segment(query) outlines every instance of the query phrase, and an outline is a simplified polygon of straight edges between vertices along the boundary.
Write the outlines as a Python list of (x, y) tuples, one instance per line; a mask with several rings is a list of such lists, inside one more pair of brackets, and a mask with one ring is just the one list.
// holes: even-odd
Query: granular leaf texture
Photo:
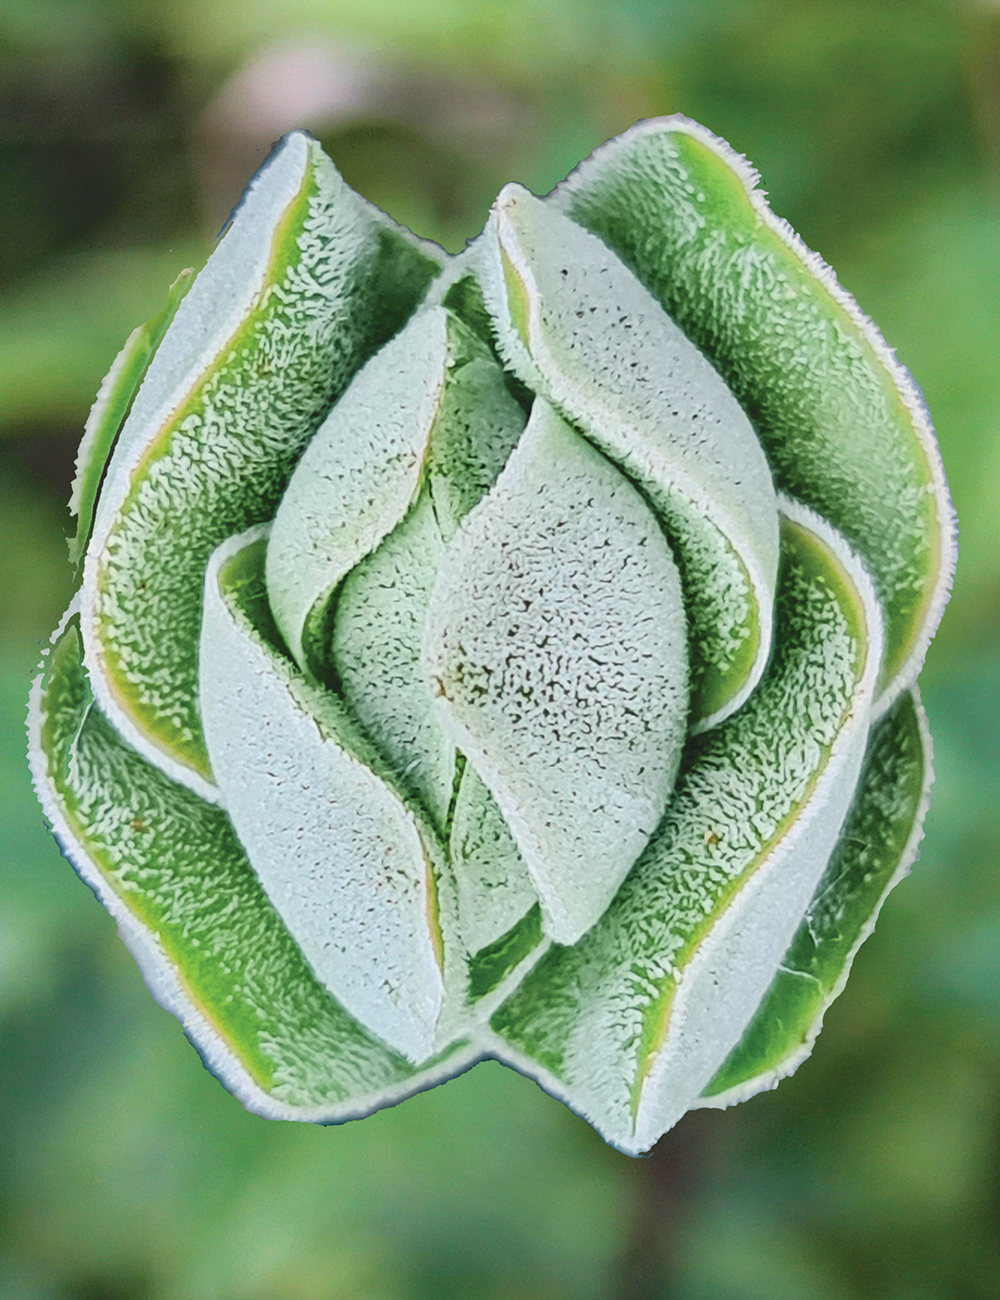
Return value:
[(276, 145), (202, 272), (181, 274), (162, 313), (132, 333), (102, 386), (83, 435), (71, 503), (84, 578), (33, 687), (28, 728), (35, 787), (65, 854), (114, 916), (155, 997), (178, 1017), (208, 1067), (247, 1107), (266, 1117), (332, 1122), (362, 1116), (492, 1057), (532, 1076), (630, 1155), (647, 1150), (689, 1107), (730, 1105), (774, 1084), (804, 1061), (888, 892), (913, 864), (929, 800), (931, 747), (914, 682), (951, 586), (955, 523), (931, 425), (915, 384), (829, 269), (769, 210), (748, 163), (700, 126), (672, 117), (643, 123), (601, 147), (547, 197), (505, 186), (480, 236), (455, 258), (408, 232), (348, 188), (315, 141), (298, 131)]

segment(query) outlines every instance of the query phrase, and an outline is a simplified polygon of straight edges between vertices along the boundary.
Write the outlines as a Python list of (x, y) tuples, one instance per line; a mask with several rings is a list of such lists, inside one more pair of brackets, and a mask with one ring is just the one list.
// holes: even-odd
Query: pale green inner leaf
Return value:
[(346, 702), (394, 770), (423, 803), (442, 832), (446, 827), (455, 779), (455, 748), (440, 726), (422, 670), (421, 652), (427, 606), (444, 550), (428, 491), (424, 491), (402, 524), (347, 577), (336, 601), (331, 649), (332, 665)]
[[(452, 800), (455, 771), (455, 745), (442, 731), (421, 661), (427, 606), (445, 548), (462, 519), (494, 482), (524, 426), (523, 412), (506, 390), (501, 370), (482, 345), (454, 316), (447, 318), (447, 358), (442, 365), (442, 386), (427, 434), (424, 485), (414, 507), (378, 547), (347, 574), (322, 621), (333, 629), (318, 641), (312, 657), (316, 672), (335, 683), (396, 774), (422, 801), (444, 834)], [(330, 446), (330, 466), (342, 443)], [(408, 329), (415, 329), (422, 317), (417, 317)]]
[(477, 953), (500, 940), (537, 904), (537, 896), (522, 856), (493, 797), (471, 764), (465, 764), (454, 809), (450, 834), (450, 848), (456, 884), (461, 931), (470, 952)]
[(327, 645), (328, 603), (346, 575), (400, 523), (415, 500), (422, 482), (429, 439), (441, 404), (448, 372), (451, 331), (448, 314), (438, 307), (420, 313), (361, 370), (323, 424), (298, 465), (275, 517), (267, 558), (268, 595), (279, 627), (299, 665), (319, 676)]

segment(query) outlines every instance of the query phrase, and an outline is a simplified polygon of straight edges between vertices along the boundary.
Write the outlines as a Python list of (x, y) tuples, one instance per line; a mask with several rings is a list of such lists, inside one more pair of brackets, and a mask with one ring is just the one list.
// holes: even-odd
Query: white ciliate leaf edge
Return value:
[(862, 946), (874, 931), (881, 911), (889, 895), (901, 881), (909, 875), (918, 857), (935, 777), (932, 740), (925, 712), (915, 687), (911, 687), (915, 698), (916, 711), (924, 756), (924, 775), (923, 786), (913, 825), (897, 866), (885, 886), (874, 908), (862, 927), (847, 956), (837, 980), (827, 995), (801, 1046), (783, 1060), (776, 1068), (714, 1096), (701, 1098), (695, 1105), (699, 1108), (724, 1109), (742, 1102), (762, 1092), (776, 1088), (782, 1080), (792, 1075), (811, 1055), (823, 1026), (826, 1013), (846, 988), (854, 960)]
[(692, 1106), (740, 1038), (766, 992), (811, 899), (837, 841), (852, 798), (866, 748), (883, 646), (881, 613), (870, 579), (841, 536), (799, 503), (781, 499), (782, 514), (820, 538), (852, 580), (862, 602), (868, 638), (864, 668), (855, 690), (851, 713), (837, 735), (816, 786), (776, 846), (728, 903), (682, 972), (670, 1008), (666, 1035), (645, 1075), (631, 1122), (626, 1129), (615, 1108), (607, 1111), (598, 1095), (557, 1077), (543, 1065), (494, 1032), (491, 1053), (539, 1083), (598, 1129), (605, 1139), (629, 1155), (644, 1153)]
[(957, 561), (958, 537), (957, 520), (934, 428), (922, 391), (871, 318), (867, 316), (820, 254), (809, 248), (789, 223), (771, 210), (766, 191), (760, 188), (761, 175), (749, 160), (720, 137), (686, 116), (678, 114), (640, 121), (627, 132), (602, 144), (554, 189), (549, 200), (576, 188), (576, 174), (615, 150), (625, 138), (634, 139), (674, 132), (690, 135), (712, 151), (738, 176), (760, 221), (777, 236), (809, 273), (814, 275), (858, 329), (890, 377), (907, 410), (928, 465), (937, 508), (940, 561), (922, 629), (905, 664), (875, 701), (873, 720), (877, 720), (919, 675), (929, 646), (949, 600)]
[[(250, 1112), (262, 1118), (328, 1124), (363, 1118), (468, 1070), (482, 1058), (482, 1050), (472, 1043), (453, 1052), (447, 1059), (403, 1081), (336, 1105), (295, 1106), (261, 1088), (213, 1025), (189, 997), (176, 966), (169, 960), (160, 943), (114, 890), (73, 833), (49, 777), (47, 761), (41, 745), (43, 672), (40, 668), (31, 688), (27, 721), (28, 755), (34, 789), (63, 856), (116, 922), (119, 937), (135, 961), (145, 984), (157, 1004), (176, 1018), (207, 1069)], [(50, 642), (55, 645), (72, 617), (79, 612), (79, 596), (67, 610)]]

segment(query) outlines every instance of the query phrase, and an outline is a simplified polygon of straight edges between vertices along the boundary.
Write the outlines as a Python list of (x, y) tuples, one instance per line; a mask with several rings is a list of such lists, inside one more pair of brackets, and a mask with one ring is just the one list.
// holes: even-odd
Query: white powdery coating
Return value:
[(493, 794), (520, 848), (542, 903), (547, 933), (558, 942), (573, 942), (598, 919), (658, 824), (673, 785), (687, 722), (687, 630), (677, 571), (659, 526), (639, 494), (614, 467), (538, 399), (523, 437), (493, 489), (467, 518), (447, 552), (428, 613), (425, 668), (446, 724)]
[(404, 516), (417, 495), (431, 431), (441, 400), (448, 360), (448, 317), (442, 308), (434, 308), (418, 314), (363, 367), (316, 434), (294, 472), (275, 518), (267, 555), (266, 575), (270, 602), (276, 621), (297, 662), (304, 668), (303, 631), (311, 611), (328, 596), (363, 557), (371, 553)]
[(430, 933), (428, 883), (433, 870), (414, 820), (392, 790), (340, 742), (335, 700), (297, 677), (293, 669), (236, 617), (219, 592), (220, 566), (265, 534), (258, 528), (221, 546), (207, 569), (200, 677), (206, 739), (228, 813), (267, 894), (319, 978), (354, 1017), (414, 1062), (429, 1056), (442, 997), (442, 981)]
[[(760, 645), (747, 679), (706, 725), (735, 710), (756, 683), (767, 660), (778, 553), (778, 518), (772, 478), (752, 425), (718, 373), (613, 252), (596, 237), (519, 186), (508, 185), (496, 202), (483, 251), (484, 289), (497, 320), (511, 324), (499, 334), (516, 369), (534, 371), (544, 396), (641, 485), (662, 517), (679, 551), (689, 614), (698, 647), (696, 659), (728, 673), (753, 621), (759, 626)], [(501, 261), (504, 257), (523, 288), (529, 310), (526, 322), (518, 322)]]

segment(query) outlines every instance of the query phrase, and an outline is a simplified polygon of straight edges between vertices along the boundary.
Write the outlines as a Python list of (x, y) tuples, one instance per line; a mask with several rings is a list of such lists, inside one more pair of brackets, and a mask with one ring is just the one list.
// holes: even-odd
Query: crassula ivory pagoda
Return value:
[(64, 852), (113, 914), (155, 997), (178, 1017), (210, 1069), (256, 1113), (327, 1122), (363, 1115), (492, 1056), (535, 1078), (625, 1152), (644, 1151), (690, 1107), (727, 1105), (771, 1086), (802, 1062), (887, 892), (913, 861), (928, 800), (931, 757), (914, 682), (945, 602), (954, 560), (953, 517), (933, 433), (915, 385), (833, 275), (769, 210), (748, 165), (702, 128), (676, 118), (643, 123), (600, 149), (544, 200), (513, 184), (502, 190), (483, 233), (455, 258), (414, 237), (350, 190), (310, 136), (290, 134), (258, 173), (205, 270), (176, 284), (164, 314), (132, 335), (103, 385), (85, 431), (72, 499), (84, 579), (34, 687), (29, 728), (36, 787)]

